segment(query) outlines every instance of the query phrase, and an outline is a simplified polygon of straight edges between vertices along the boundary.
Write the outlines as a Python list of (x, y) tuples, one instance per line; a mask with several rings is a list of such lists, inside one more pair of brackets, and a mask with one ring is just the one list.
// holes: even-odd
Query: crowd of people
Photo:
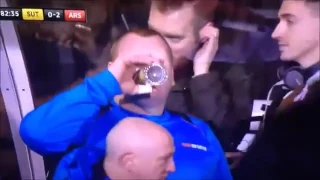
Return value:
[[(131, 28), (117, 36), (111, 45), (105, 45), (103, 56), (97, 57), (95, 53), (86, 51), (87, 57), (99, 65), (88, 70), (85, 78), (70, 89), (60, 93), (28, 114), (21, 122), (20, 135), (28, 147), (43, 156), (61, 157), (53, 167), (52, 179), (66, 179), (210, 179), (215, 180), (246, 179), (317, 179), (316, 142), (316, 121), (319, 117), (320, 52), (319, 35), (320, 29), (319, 0), (283, 1), (279, 11), (279, 22), (270, 36), (278, 42), (281, 61), (263, 62), (254, 62), (255, 68), (250, 63), (222, 66), (215, 61), (219, 55), (219, 37), (221, 33), (213, 18), (219, 4), (218, 0), (181, 0), (177, 1), (150, 1), (149, 5), (148, 28)], [(132, 78), (137, 70), (153, 63), (161, 64), (168, 76), (162, 85), (139, 84)], [(251, 117), (256, 101), (263, 99), (264, 105), (259, 108), (263, 113), (255, 117)], [(141, 90), (148, 87), (152, 92), (140, 94)], [(79, 44), (71, 44), (71, 47), (80, 48)], [(255, 122), (259, 124), (257, 128), (251, 128)], [(261, 57), (254, 53), (251, 58)], [(80, 31), (88, 31), (82, 27)]]

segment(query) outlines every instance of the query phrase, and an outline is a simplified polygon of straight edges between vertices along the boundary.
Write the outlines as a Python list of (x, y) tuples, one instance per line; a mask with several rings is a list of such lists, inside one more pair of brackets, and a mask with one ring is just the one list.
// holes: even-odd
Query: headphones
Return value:
[(304, 69), (298, 65), (293, 63), (287, 64), (279, 68), (277, 72), (278, 76), (279, 79), (283, 80), (285, 85), (290, 89), (292, 90), (298, 88), (296, 87), (305, 85), (306, 81), (311, 77), (318, 71), (320, 70), (320, 62), (317, 63), (308, 68)]

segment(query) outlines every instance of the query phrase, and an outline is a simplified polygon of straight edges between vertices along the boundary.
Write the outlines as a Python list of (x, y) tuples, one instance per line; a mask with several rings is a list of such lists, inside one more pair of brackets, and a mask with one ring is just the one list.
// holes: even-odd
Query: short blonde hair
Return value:
[[(186, 6), (192, 6), (195, 13), (196, 14), (200, 17), (201, 17), (207, 21), (212, 21), (215, 7), (217, 6), (218, 0), (152, 0), (152, 5), (157, 8), (160, 12), (165, 13), (171, 11), (175, 11)], [(208, 2), (212, 4), (214, 6), (208, 6)], [(216, 3), (214, 4), (211, 3)]]

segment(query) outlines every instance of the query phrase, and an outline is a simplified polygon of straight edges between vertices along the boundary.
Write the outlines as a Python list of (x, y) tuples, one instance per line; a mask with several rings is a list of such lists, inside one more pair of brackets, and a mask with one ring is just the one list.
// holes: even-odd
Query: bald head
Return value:
[(132, 117), (128, 117), (119, 122), (109, 133), (107, 137), (107, 144), (108, 144), (107, 148), (108, 156), (118, 156), (122, 154), (127, 152), (144, 153), (145, 150), (153, 148), (156, 144), (163, 143), (172, 143), (172, 138), (168, 131), (159, 125), (145, 119)]
[[(130, 117), (122, 120), (108, 133), (106, 142), (107, 146), (107, 151), (104, 166), (106, 172), (111, 179), (157, 179), (161, 179), (170, 172), (174, 171), (174, 166), (172, 158), (174, 150), (173, 140), (169, 132), (161, 126), (147, 120), (140, 118)], [(164, 160), (170, 163), (167, 164), (157, 163)]]

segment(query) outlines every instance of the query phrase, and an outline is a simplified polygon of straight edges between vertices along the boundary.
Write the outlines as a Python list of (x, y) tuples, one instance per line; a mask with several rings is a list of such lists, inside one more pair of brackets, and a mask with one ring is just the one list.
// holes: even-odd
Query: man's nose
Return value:
[(277, 39), (277, 41), (280, 37), (281, 33), (281, 28), (282, 30), (280, 23), (279, 23), (274, 30), (271, 36), (272, 36), (273, 39)]

